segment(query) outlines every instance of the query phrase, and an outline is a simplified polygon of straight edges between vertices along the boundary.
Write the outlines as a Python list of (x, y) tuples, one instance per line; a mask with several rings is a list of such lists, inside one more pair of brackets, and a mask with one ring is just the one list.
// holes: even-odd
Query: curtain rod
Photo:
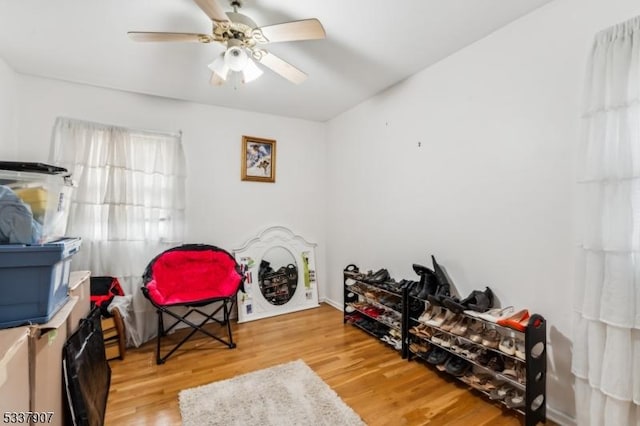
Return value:
[(181, 137), (183, 133), (181, 129), (176, 132), (170, 132), (137, 128), (128, 127), (115, 125), (87, 120), (78, 119), (66, 117), (56, 117), (56, 123), (60, 120), (65, 120), (69, 122), (83, 123), (92, 125), (96, 126), (109, 127), (123, 130), (132, 131), (156, 135), (163, 135), (168, 136)]

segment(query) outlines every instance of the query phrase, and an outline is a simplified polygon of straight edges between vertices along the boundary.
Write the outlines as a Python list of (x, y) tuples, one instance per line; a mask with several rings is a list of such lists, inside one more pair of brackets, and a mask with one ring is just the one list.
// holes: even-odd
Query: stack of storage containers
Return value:
[(38, 163), (0, 162), (0, 329), (28, 324), (39, 324), (47, 322), (67, 302), (71, 257), (80, 249), (81, 238), (65, 238), (70, 202), (73, 186), (70, 174), (65, 169)]

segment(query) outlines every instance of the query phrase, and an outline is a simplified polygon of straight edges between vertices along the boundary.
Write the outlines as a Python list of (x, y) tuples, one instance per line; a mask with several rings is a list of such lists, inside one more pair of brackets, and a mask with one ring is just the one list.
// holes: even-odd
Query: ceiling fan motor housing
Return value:
[(220, 24), (214, 24), (213, 31), (216, 40), (224, 43), (234, 39), (239, 40), (245, 47), (250, 48), (256, 45), (256, 41), (254, 38), (254, 31), (257, 27), (257, 24), (250, 18), (244, 14), (233, 12), (227, 12), (229, 22), (222, 25)]

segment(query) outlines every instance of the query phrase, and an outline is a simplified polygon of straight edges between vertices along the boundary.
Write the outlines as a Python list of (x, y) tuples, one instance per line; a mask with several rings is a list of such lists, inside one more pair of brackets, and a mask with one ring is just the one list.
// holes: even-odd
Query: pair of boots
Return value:
[(485, 312), (493, 306), (494, 296), (491, 289), (487, 286), (484, 291), (476, 290), (472, 291), (470, 295), (462, 299), (451, 295), (451, 285), (445, 273), (432, 255), (433, 270), (421, 265), (414, 264), (413, 268), (416, 273), (421, 276), (421, 282), (408, 294), (422, 300), (427, 300), (432, 304), (443, 306), (456, 313), (460, 313), (466, 310), (472, 310), (478, 312)]
[(448, 297), (450, 294), (450, 284), (444, 272), (436, 261), (434, 256), (432, 255), (433, 270), (421, 265), (413, 264), (413, 269), (421, 278), (419, 283), (409, 293), (409, 295), (423, 300), (428, 300), (432, 303), (441, 304), (442, 297)]

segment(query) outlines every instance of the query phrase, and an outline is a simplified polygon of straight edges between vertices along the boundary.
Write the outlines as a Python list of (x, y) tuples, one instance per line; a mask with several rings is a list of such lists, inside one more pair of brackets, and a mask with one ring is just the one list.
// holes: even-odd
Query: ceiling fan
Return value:
[(224, 12), (216, 0), (193, 0), (211, 20), (213, 25), (211, 34), (163, 32), (148, 32), (132, 31), (127, 33), (133, 41), (150, 42), (197, 42), (204, 43), (219, 42), (227, 48), (209, 66), (212, 72), (210, 83), (214, 85), (222, 85), (231, 73), (236, 72), (241, 74), (243, 83), (253, 81), (262, 75), (263, 71), (257, 66), (256, 62), (260, 63), (286, 79), (296, 84), (302, 83), (308, 76), (304, 72), (263, 48), (266, 43), (322, 39), (326, 36), (323, 26), (319, 20), (314, 18), (260, 27), (249, 17), (238, 12), (238, 8), (242, 6), (242, 0), (231, 0), (230, 4), (233, 8), (233, 12)]

